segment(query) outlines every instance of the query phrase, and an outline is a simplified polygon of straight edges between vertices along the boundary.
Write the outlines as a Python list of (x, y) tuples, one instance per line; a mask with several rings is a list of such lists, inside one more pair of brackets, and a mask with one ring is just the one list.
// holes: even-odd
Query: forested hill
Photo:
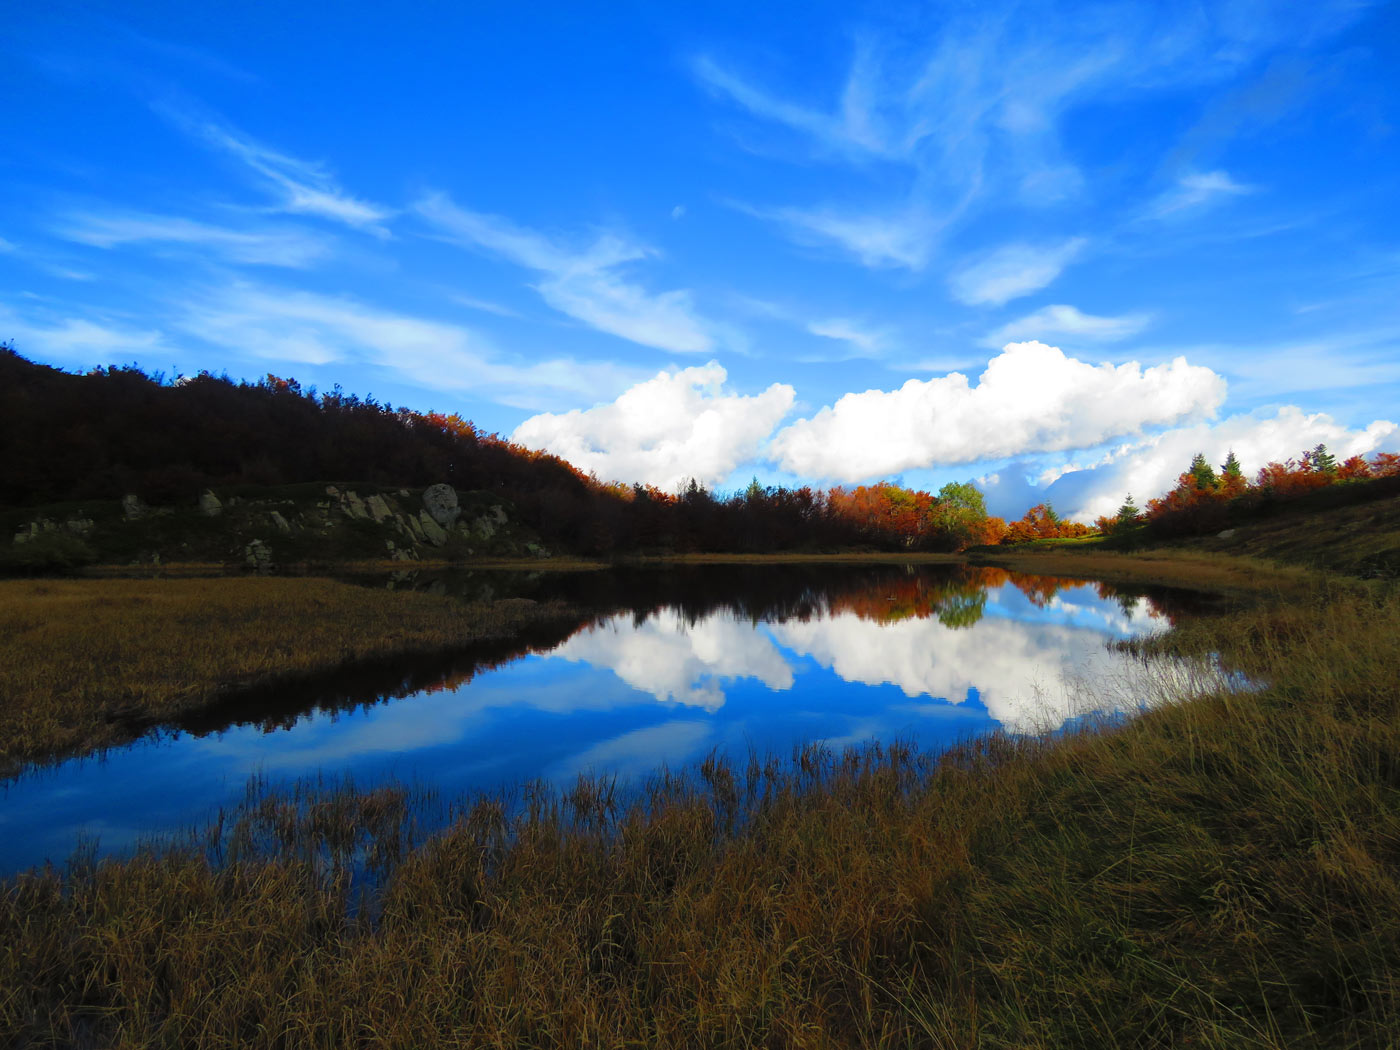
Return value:
[(485, 492), (511, 505), (512, 517), (557, 550), (592, 554), (640, 550), (761, 550), (871, 546), (893, 549), (949, 549), (984, 540), (981, 495), (966, 485), (974, 505), (883, 484), (846, 491), (752, 487), (745, 493), (720, 500), (697, 484), (680, 494), (598, 481), (560, 459), (483, 433), (457, 416), (399, 408), (335, 391), (318, 394), (273, 375), (253, 384), (207, 374), (170, 381), (132, 367), (106, 367), (76, 375), (30, 361), (0, 345), (0, 507), (23, 508), (72, 501), (121, 499), (130, 493), (155, 506), (191, 506), (204, 491), (328, 482), (420, 488), (444, 482), (463, 492)]
[(339, 479), (419, 486), (444, 481), (464, 489), (551, 490), (580, 497), (589, 487), (588, 480), (561, 459), (526, 452), (481, 434), (459, 418), (410, 411), (336, 392), (315, 396), (291, 381), (269, 378), (253, 384), (205, 374), (171, 383), (131, 367), (98, 368), (80, 376), (26, 360), (9, 347), (0, 349), (0, 502), (18, 506), (91, 498), (117, 499), (130, 492), (156, 504), (194, 499), (205, 487), (284, 484)]

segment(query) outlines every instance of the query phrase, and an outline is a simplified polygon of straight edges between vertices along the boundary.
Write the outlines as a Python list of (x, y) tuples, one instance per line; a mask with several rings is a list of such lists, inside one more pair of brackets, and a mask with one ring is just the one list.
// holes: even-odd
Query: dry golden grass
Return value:
[(981, 550), (968, 558), (975, 564), (991, 564), (1030, 574), (1067, 575), (1111, 582), (1160, 584), (1227, 594), (1277, 593), (1314, 589), (1326, 578), (1324, 574), (1304, 566), (1281, 564), (1265, 559), (1227, 555), (1186, 548), (1151, 549), (1130, 553), (1046, 546), (1042, 548), (1014, 547), (1001, 551)]
[[(410, 794), (397, 789), (260, 794), (185, 847), (20, 877), (0, 887), (0, 1026), (20, 1046), (223, 1047), (847, 1047), (1020, 1048), (1165, 1047), (1394, 1048), (1400, 1027), (1400, 595), (1331, 584), (1183, 626), (1147, 648), (1188, 654), (1220, 651), (1259, 686), (1163, 707), (1116, 729), (1045, 740), (987, 739), (930, 760), (897, 746), (836, 756), (811, 749), (782, 762), (708, 763), (687, 777), (659, 776), (637, 799), (619, 797), (607, 782), (583, 781), (562, 796), (529, 787), (514, 811), (497, 801), (464, 802), (449, 830), (419, 841)], [(379, 879), (360, 894), (355, 876), (367, 865)]]
[(127, 739), (134, 730), (188, 713), (232, 691), (390, 656), (448, 650), (485, 639), (509, 637), (531, 623), (564, 615), (558, 607), (520, 601), (467, 605), (429, 594), (372, 590), (322, 578), (229, 578), (0, 581), (0, 775), (13, 771), (19, 763), (94, 749)]

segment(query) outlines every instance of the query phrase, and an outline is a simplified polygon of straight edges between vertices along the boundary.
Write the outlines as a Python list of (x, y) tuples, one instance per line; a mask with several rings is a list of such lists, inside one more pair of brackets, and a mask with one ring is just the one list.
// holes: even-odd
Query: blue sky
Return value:
[(1047, 495), (1065, 512), (1089, 516), (1164, 490), (1198, 447), (1218, 462), (1233, 447), (1249, 470), (1322, 441), (1342, 454), (1400, 447), (1400, 115), (1400, 8), (1384, 3), (1005, 4), (975, 4), (569, 5), (178, 4), (20, 5), (0, 24), (0, 334), (28, 357), (70, 369), (129, 362), (168, 373), (277, 374), (417, 408), (459, 412), (489, 430), (558, 452), (603, 477), (673, 486), (690, 474), (723, 489), (747, 482), (981, 481), (995, 509), (1015, 514)]

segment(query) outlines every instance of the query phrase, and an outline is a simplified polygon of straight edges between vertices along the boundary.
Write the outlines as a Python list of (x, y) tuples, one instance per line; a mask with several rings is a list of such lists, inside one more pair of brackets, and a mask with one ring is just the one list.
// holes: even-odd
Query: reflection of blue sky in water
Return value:
[(989, 590), (982, 620), (953, 631), (931, 616), (880, 623), (845, 612), (782, 623), (753, 623), (724, 610), (693, 623), (666, 609), (638, 623), (627, 613), (580, 632), (549, 653), (524, 657), (456, 688), (343, 712), (306, 714), (287, 730), (238, 725), (206, 738), (177, 734), (24, 776), (0, 791), (0, 867), (6, 870), (67, 856), (80, 832), (99, 835), (103, 850), (127, 847), (143, 834), (184, 828), (241, 798), (248, 775), (261, 771), (271, 779), (350, 775), (363, 785), (390, 777), (434, 783), (445, 794), (497, 789), (539, 776), (562, 783), (585, 771), (640, 777), (660, 765), (682, 766), (719, 747), (742, 759), (750, 748), (787, 757), (796, 741), (821, 739), (835, 745), (901, 737), (934, 749), (996, 726), (1017, 730), (1056, 726), (1082, 712), (1083, 690), (1120, 695), (1132, 661), (1106, 650), (1103, 642), (1156, 628), (1144, 602), (1130, 614), (1085, 586), (1060, 592), (1041, 608), (1009, 585)]

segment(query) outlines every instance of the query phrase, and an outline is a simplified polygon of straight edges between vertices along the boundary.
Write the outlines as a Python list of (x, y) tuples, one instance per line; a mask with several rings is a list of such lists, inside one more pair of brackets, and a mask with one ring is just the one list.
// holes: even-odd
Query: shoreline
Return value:
[(230, 703), (239, 695), (276, 689), (354, 668), (419, 657), (446, 657), (482, 641), (508, 642), (538, 628), (586, 619), (582, 609), (513, 598), (484, 605), (421, 592), (369, 590), (335, 578), (405, 571), (605, 572), (614, 568), (723, 565), (871, 565), (990, 566), (1032, 575), (1185, 588), (1223, 595), (1252, 596), (1316, 589), (1330, 574), (1227, 556), (1179, 552), (1066, 552), (1043, 550), (965, 555), (870, 553), (658, 556), (604, 562), (579, 559), (499, 559), (470, 563), (355, 562), (309, 575), (225, 574), (206, 564), (174, 564), (152, 572), (121, 566), (101, 566), (80, 578), (0, 579), (0, 696), (24, 697), (26, 704), (0, 707), (0, 779), (26, 767), (122, 744), (148, 729)]
[(1262, 687), (1166, 704), (1115, 727), (1026, 740), (993, 735), (923, 758), (896, 743), (837, 755), (817, 749), (749, 770), (717, 759), (655, 781), (640, 801), (618, 804), (605, 777), (533, 796), (515, 815), (490, 798), (443, 800), (459, 817), (442, 832), (415, 838), (410, 787), (299, 789), (257, 795), (188, 839), (98, 864), (82, 858), (0, 883), (0, 1027), (36, 1044), (229, 1045), (359, 1045), (392, 1031), (397, 1045), (792, 1045), (800, 1035), (819, 1046), (1332, 1046), (1381, 1050), (1400, 1024), (1400, 868), (1395, 756), (1400, 753), (1400, 592), (1304, 571), (1271, 574), (1213, 559), (1120, 557), (1087, 573), (1087, 558), (1034, 554), (995, 563), (1155, 582), (1170, 569), (1266, 597), (1175, 628), (1149, 648), (1183, 655), (1217, 652)]

